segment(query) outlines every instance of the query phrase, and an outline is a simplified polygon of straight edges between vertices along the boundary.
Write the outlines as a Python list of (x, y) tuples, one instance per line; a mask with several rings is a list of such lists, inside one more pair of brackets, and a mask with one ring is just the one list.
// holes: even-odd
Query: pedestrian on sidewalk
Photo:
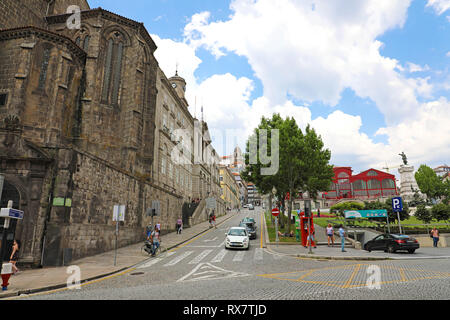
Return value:
[(339, 230), (339, 234), (341, 238), (341, 250), (342, 252), (346, 252), (345, 247), (345, 231), (341, 223)]
[(320, 208), (318, 208), (317, 213), (318, 218), (320, 218)]
[(214, 210), (212, 212), (212, 225), (215, 226), (213, 227), (217, 229), (216, 224), (216, 216)]
[(328, 247), (330, 247), (330, 239), (332, 243), (332, 248), (334, 245), (334, 230), (331, 224), (329, 223), (326, 229), (327, 240), (328, 242)]
[(181, 234), (182, 228), (182, 221), (181, 216), (177, 221), (177, 227), (176, 225), (177, 229), (177, 234)]
[(12, 264), (13, 274), (15, 274), (20, 271), (19, 270), (16, 266), (16, 264), (19, 259), (20, 241), (18, 240), (14, 240), (12, 248), (12, 252), (10, 257), (10, 261), (8, 261)]
[(439, 232), (437, 228), (435, 226), (431, 231), (431, 235), (433, 239), (433, 247), (437, 247), (438, 246), (439, 238)]
[(315, 238), (315, 231), (313, 231), (312, 234), (308, 235), (307, 238), (307, 243), (305, 248), (310, 246), (311, 244), (311, 247), (314, 243), (314, 248), (317, 248)]

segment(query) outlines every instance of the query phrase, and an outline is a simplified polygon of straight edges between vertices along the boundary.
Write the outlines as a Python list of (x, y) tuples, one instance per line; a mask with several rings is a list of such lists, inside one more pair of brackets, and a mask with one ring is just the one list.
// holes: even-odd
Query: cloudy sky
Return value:
[(204, 117), (212, 131), (216, 150), (222, 155), (231, 153), (234, 145), (238, 144), (244, 151), (246, 137), (257, 125), (262, 117), (277, 112), (284, 116), (294, 116), (301, 127), (311, 124), (321, 135), (326, 145), (332, 152), (332, 164), (339, 166), (352, 166), (357, 173), (371, 167), (384, 170), (385, 166), (391, 167), (390, 173), (397, 173), (396, 167), (402, 163), (399, 153), (405, 152), (410, 162), (417, 169), (421, 163), (434, 167), (450, 161), (450, 0), (187, 0), (89, 0), (91, 8), (101, 7), (145, 24), (158, 46), (155, 55), (167, 76), (174, 75), (177, 63), (179, 72), (188, 82), (187, 96), (192, 114), (200, 116), (200, 107), (204, 105)]

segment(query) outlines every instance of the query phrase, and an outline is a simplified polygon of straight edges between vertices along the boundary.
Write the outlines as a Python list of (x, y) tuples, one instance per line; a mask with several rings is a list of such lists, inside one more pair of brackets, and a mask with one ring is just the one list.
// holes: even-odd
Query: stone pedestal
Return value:
[(419, 190), (419, 194), (423, 199), (424, 197), (425, 196), (421, 193), (414, 176), (414, 166), (409, 166), (403, 165), (399, 168), (400, 178), (400, 195), (404, 201), (408, 202), (414, 199), (414, 191), (412, 190)]

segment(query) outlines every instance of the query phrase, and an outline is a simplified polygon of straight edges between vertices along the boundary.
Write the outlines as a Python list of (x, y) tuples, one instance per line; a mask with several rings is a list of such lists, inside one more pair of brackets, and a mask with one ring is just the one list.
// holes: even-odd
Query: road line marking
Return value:
[(242, 261), (245, 255), (245, 252), (244, 251), (240, 251), (239, 253), (238, 251), (233, 259), (234, 262), (238, 262)]
[(216, 263), (218, 262), (221, 262), (227, 253), (227, 250), (225, 249), (223, 249), (213, 258), (214, 259), (210, 261)]
[(261, 248), (256, 248), (255, 251), (254, 256), (254, 260), (263, 260), (263, 249)]
[(202, 252), (196, 257), (191, 261), (190, 260), (189, 264), (198, 264), (203, 259), (210, 253), (214, 250), (205, 250)]
[(350, 277), (344, 286), (344, 288), (349, 288), (351, 283), (356, 275), (358, 273), (361, 266), (361, 264), (357, 264), (353, 271), (352, 275)]
[(172, 266), (178, 263), (188, 256), (194, 252), (192, 251), (187, 251), (174, 259), (170, 262), (164, 265), (165, 266)]

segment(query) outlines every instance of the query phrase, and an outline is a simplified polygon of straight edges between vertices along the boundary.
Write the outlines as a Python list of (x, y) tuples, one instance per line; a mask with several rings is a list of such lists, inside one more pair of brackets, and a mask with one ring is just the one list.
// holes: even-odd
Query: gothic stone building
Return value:
[[(114, 204), (126, 205), (125, 222), (120, 222), (119, 247), (144, 240), (144, 227), (151, 221), (145, 212), (154, 200), (160, 201), (161, 211), (160, 221), (164, 230), (174, 228), (183, 203), (192, 197), (192, 166), (177, 167), (178, 175), (169, 183), (161, 183), (167, 179), (154, 173), (162, 171), (160, 158), (155, 164), (154, 157), (169, 151), (163, 147), (169, 144), (170, 136), (158, 130), (157, 111), (162, 92), (172, 96), (177, 108), (174, 112), (176, 120), (190, 128), (194, 122), (180, 96), (181, 92), (169, 85), (154, 56), (157, 47), (142, 24), (99, 8), (91, 10), (86, 0), (2, 0), (0, 4), (0, 172), (5, 178), (0, 206), (5, 207), (8, 200), (13, 200), (15, 207), (24, 211), (24, 220), (13, 222), (4, 241), (11, 242), (14, 237), (21, 240), (21, 262), (33, 265), (62, 265), (79, 258), (113, 249), (115, 242), (115, 223), (112, 219)], [(70, 15), (65, 13), (68, 6), (75, 4), (81, 8), (81, 29), (67, 29), (66, 22)], [(178, 111), (184, 116), (177, 119)]]

